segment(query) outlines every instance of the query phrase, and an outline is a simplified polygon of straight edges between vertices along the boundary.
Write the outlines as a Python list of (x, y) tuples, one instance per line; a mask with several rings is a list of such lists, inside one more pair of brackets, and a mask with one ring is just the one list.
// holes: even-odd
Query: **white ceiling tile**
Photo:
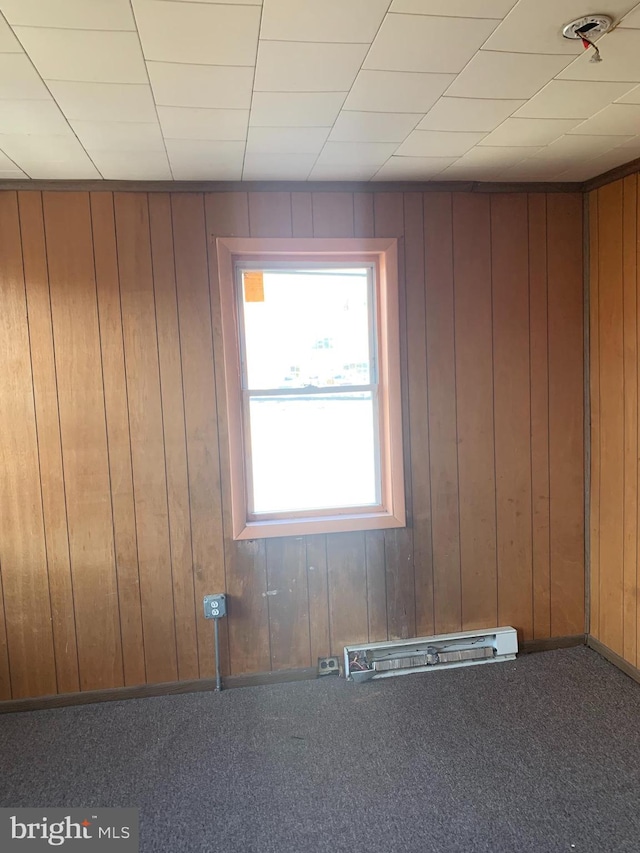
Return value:
[(459, 158), (450, 166), (437, 176), (439, 181), (456, 181), (469, 180), (474, 181), (481, 180), (494, 180), (501, 170), (499, 167), (489, 164), (466, 163), (463, 158)]
[(530, 118), (588, 118), (629, 90), (631, 84), (627, 83), (605, 82), (552, 80), (517, 111), (516, 116)]
[(255, 92), (251, 104), (250, 125), (258, 127), (331, 127), (339, 113), (347, 92), (288, 93), (284, 92)]
[(629, 82), (640, 83), (640, 63), (638, 59), (640, 52), (640, 30), (616, 28), (613, 32), (604, 36), (597, 42), (603, 61), (599, 63), (590, 62), (592, 50), (585, 51), (558, 75), (560, 79)]
[(12, 30), (0, 14), (0, 52), (8, 52), (21, 53), (22, 49)]
[(78, 121), (74, 120), (71, 125), (82, 145), (91, 154), (97, 151), (132, 152), (147, 152), (151, 153), (164, 152), (164, 141), (157, 122), (151, 123)]
[(171, 174), (165, 150), (144, 152), (140, 151), (103, 151), (91, 152), (91, 156), (103, 178), (114, 180), (171, 180)]
[(634, 135), (640, 131), (640, 105), (622, 104), (610, 104), (594, 116), (583, 122), (573, 129), (572, 134), (607, 135)]
[(39, 179), (83, 179), (100, 178), (99, 173), (74, 135), (69, 128), (68, 134), (52, 136), (24, 134), (0, 134), (0, 150), (4, 151), (29, 177)]
[(364, 67), (368, 69), (422, 72), (456, 73), (460, 72), (499, 22), (494, 20), (438, 17), (432, 16), (391, 14), (385, 18), (367, 56)]
[(472, 149), (459, 159), (442, 173), (439, 179), (446, 180), (450, 179), (457, 180), (494, 180), (506, 169), (524, 160), (532, 154), (540, 150), (537, 146), (528, 148), (523, 147), (511, 148), (507, 147), (483, 148), (476, 147)]
[(461, 155), (477, 144), (485, 137), (485, 133), (424, 131), (417, 130), (412, 132), (395, 153), (400, 156), (423, 157), (456, 157)]
[(20, 171), (14, 162), (1, 151), (0, 152), (0, 172), (9, 172)]
[(89, 82), (147, 83), (147, 76), (137, 33), (20, 27), (16, 27), (16, 33), (43, 78), (54, 80), (75, 80)]
[(272, 153), (254, 153), (247, 150), (242, 176), (242, 180), (306, 180), (316, 160), (316, 155), (299, 153), (285, 155)]
[(546, 147), (542, 148), (532, 156), (532, 160), (539, 162), (558, 163), (567, 168), (605, 153), (629, 141), (633, 137), (607, 136), (565, 135)]
[(626, 15), (622, 21), (619, 25), (619, 27), (624, 28), (640, 28), (640, 5), (635, 7), (633, 11)]
[(26, 101), (14, 100), (4, 100), (0, 106), (0, 134), (27, 134), (53, 136), (53, 135), (70, 135), (70, 129), (65, 118), (53, 100)]
[(242, 141), (246, 139), (249, 114), (249, 110), (224, 110), (159, 106), (158, 115), (163, 134), (166, 138), (187, 139), (230, 140)]
[(447, 91), (446, 96), (487, 98), (524, 99), (532, 97), (539, 89), (560, 72), (571, 58), (566, 56), (507, 53), (481, 50), (477, 53)]
[(600, 0), (595, 11), (585, 6), (584, 0), (520, 0), (486, 42), (485, 49), (515, 52), (578, 55), (584, 50), (580, 41), (567, 39), (562, 36), (562, 26), (567, 22), (593, 11), (609, 14), (615, 21), (634, 4), (632, 0)]
[(349, 90), (368, 50), (368, 45), (354, 44), (329, 44), (289, 42), (271, 42), (261, 41), (259, 46), (255, 85), (255, 91), (306, 92), (343, 92)]
[[(618, 146), (613, 146), (611, 147), (630, 148), (634, 150), (640, 150), (640, 135), (636, 135), (628, 139), (621, 143), (619, 141)], [(572, 137), (572, 139), (581, 139), (585, 137)], [(620, 137), (614, 137), (619, 140), (620, 140)]]
[(502, 19), (518, 0), (393, 0), (390, 8), (391, 12), (462, 17), (473, 18), (489, 18)]
[(370, 43), (376, 34), (389, 5), (389, 0), (322, 0), (321, 4), (314, 0), (265, 0), (260, 33), (261, 40), (287, 40), (296, 41)]
[(247, 67), (210, 66), (149, 62), (147, 65), (156, 103), (165, 106), (183, 106), (188, 107), (249, 109), (251, 102), (251, 94), (254, 69)]
[(358, 167), (381, 166), (395, 151), (397, 144), (373, 143), (327, 142), (318, 160), (319, 165), (353, 165)]
[(12, 169), (0, 169), (0, 180), (15, 180), (23, 178), (28, 178), (26, 174), (20, 170), (16, 168)]
[(173, 175), (175, 180), (240, 180), (245, 148), (245, 143), (237, 141), (182, 140), (167, 139), (166, 145)]
[(29, 100), (50, 98), (49, 92), (26, 55), (22, 53), (0, 53), (0, 99), (16, 99)]
[(458, 98), (443, 97), (434, 105), (417, 127), (420, 130), (459, 131), (491, 131), (523, 104), (523, 100), (501, 100)]
[[(640, 104), (640, 86), (633, 86), (626, 94), (616, 100), (617, 103), (635, 104)], [(590, 83), (586, 85), (594, 85), (596, 84)], [(619, 84), (622, 85), (628, 85), (626, 84)]]
[(383, 165), (372, 179), (376, 181), (390, 181), (394, 180), (419, 181), (427, 180), (441, 173), (457, 159), (453, 157), (411, 157), (391, 156)]
[(255, 65), (260, 19), (260, 9), (255, 6), (234, 6), (217, 4), (160, 2), (156, 0), (134, 0), (134, 8), (144, 54), (147, 60), (200, 64), (248, 66)]
[(156, 120), (156, 110), (150, 86), (145, 85), (102, 83), (90, 83), (66, 81), (49, 81), (48, 86), (52, 95), (68, 119), (95, 121), (120, 121), (147, 122)]
[[(262, 6), (262, 0), (196, 0), (196, 2), (207, 3), (223, 3), (226, 5), (247, 5)], [(194, 0), (172, 0), (172, 2), (194, 2)], [(157, 2), (164, 2), (164, 0), (154, 0)]]
[(625, 164), (634, 159), (634, 153), (628, 149), (618, 148), (609, 151), (590, 160), (579, 163), (567, 170), (560, 173), (556, 176), (558, 180), (577, 181), (583, 181), (601, 175), (609, 170)]
[(327, 138), (330, 128), (306, 127), (279, 127), (275, 128), (265, 127), (251, 127), (248, 134), (247, 145), (247, 153), (260, 154), (273, 154), (281, 157), (288, 154), (299, 154), (318, 155)]
[(486, 168), (490, 167), (500, 170), (516, 164), (520, 162), (539, 151), (540, 147), (536, 146), (528, 147), (492, 147), (486, 146), (473, 148), (457, 161), (460, 164)]
[(547, 145), (575, 127), (579, 120), (573, 119), (540, 119), (508, 118), (482, 141), (479, 145), (500, 146), (523, 146), (527, 147)]
[(338, 117), (329, 137), (332, 141), (355, 142), (374, 142), (401, 143), (415, 127), (419, 117), (416, 113), (393, 113), (371, 112), (343, 111)]
[(499, 173), (499, 179), (505, 181), (532, 182), (536, 182), (555, 179), (563, 172), (563, 167), (556, 165), (542, 164), (534, 162), (530, 160), (525, 161)]
[(438, 99), (456, 77), (452, 74), (437, 74), (370, 70), (362, 69), (359, 74), (344, 104), (344, 109), (376, 112), (411, 112), (424, 114)]
[(45, 0), (1, 0), (0, 7), (2, 13), (11, 25), (20, 25), (34, 27), (47, 27), (94, 30), (121, 30), (135, 31), (135, 25), (129, 0)]
[(378, 170), (378, 166), (343, 165), (319, 164), (317, 162), (309, 176), (309, 180), (316, 181), (370, 181)]

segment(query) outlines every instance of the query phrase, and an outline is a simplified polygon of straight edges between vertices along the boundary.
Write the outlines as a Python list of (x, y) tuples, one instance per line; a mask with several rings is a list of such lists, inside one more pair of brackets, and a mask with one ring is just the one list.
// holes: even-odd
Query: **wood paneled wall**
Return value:
[(634, 174), (592, 192), (589, 197), (590, 257), (590, 363), (591, 421), (590, 552), (590, 634), (633, 666), (639, 665), (640, 629), (638, 590), (638, 552), (640, 513), (638, 466), (639, 445), (638, 394), (640, 343), (638, 338), (639, 284), (638, 249), (640, 234), (638, 175)]
[[(218, 193), (2, 192), (0, 204), (0, 699), (213, 676), (213, 631), (200, 612), (203, 594), (227, 590), (230, 616), (222, 623), (223, 672), (235, 674), (304, 667), (352, 642), (513, 623), (524, 640), (583, 632), (583, 399), (582, 198), (578, 195), (387, 192), (238, 192)], [(231, 541), (220, 321), (214, 237), (219, 236), (396, 236), (400, 238), (404, 439), (409, 525), (403, 530), (241, 542)]]

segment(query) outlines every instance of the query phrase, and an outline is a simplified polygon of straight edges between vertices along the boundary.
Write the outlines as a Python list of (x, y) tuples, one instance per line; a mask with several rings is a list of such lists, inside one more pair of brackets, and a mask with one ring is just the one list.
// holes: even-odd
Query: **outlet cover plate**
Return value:
[(318, 658), (318, 676), (324, 676), (328, 675), (339, 674), (340, 670), (340, 664), (338, 656), (332, 656), (330, 657)]

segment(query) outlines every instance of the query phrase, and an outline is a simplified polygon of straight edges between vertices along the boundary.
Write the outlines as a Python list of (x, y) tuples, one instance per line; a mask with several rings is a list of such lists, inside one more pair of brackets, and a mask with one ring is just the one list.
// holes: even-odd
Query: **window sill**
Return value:
[(338, 515), (258, 521), (247, 521), (241, 529), (234, 532), (234, 540), (242, 540), (320, 534), (401, 528), (406, 526), (405, 515), (397, 516), (387, 512), (377, 512), (349, 515)]

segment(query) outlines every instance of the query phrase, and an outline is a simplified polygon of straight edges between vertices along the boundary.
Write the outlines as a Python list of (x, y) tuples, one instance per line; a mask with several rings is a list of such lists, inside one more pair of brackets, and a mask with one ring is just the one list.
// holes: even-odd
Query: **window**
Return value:
[(232, 238), (217, 240), (229, 430), (233, 535), (238, 539), (405, 526), (401, 432), (396, 240), (296, 240)]

